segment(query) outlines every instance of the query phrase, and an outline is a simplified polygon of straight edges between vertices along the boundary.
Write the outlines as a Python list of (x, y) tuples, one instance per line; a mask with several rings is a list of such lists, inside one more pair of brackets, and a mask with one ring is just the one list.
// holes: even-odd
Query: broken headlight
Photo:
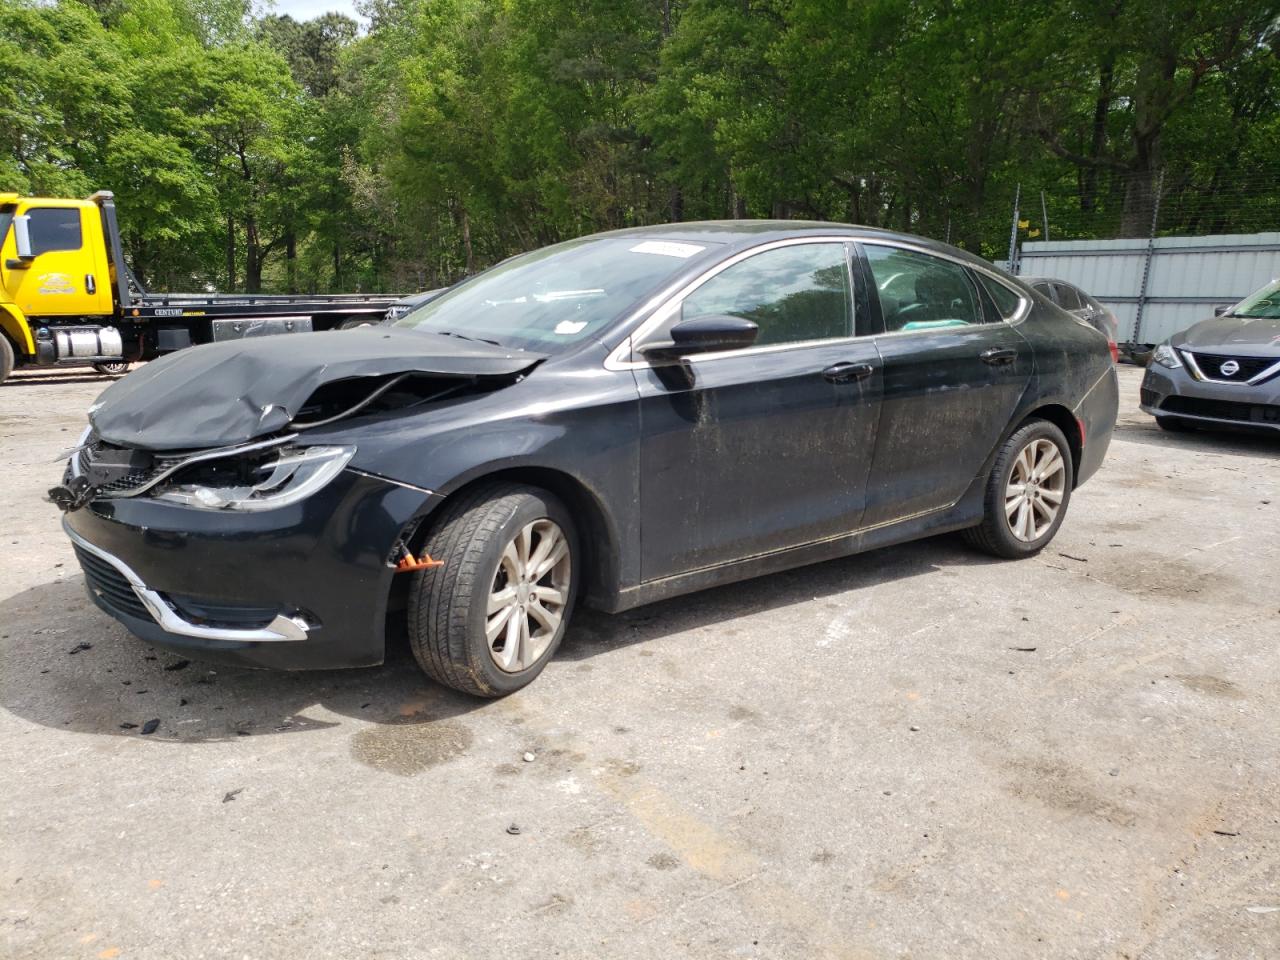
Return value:
[(261, 511), (276, 509), (294, 504), (310, 496), (331, 482), (350, 460), (357, 449), (353, 446), (316, 446), (281, 450), (253, 466), (248, 477), (200, 478), (203, 482), (182, 482), (181, 472), (176, 476), (174, 483), (155, 495), (156, 499), (196, 507), (218, 510)]

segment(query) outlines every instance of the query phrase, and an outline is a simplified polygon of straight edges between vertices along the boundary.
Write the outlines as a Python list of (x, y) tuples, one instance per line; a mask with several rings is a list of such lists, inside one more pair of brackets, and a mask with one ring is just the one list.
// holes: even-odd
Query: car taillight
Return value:
[(1108, 343), (1113, 363), (1118, 362), (1119, 355), (1117, 342), (1114, 340), (1109, 338)]

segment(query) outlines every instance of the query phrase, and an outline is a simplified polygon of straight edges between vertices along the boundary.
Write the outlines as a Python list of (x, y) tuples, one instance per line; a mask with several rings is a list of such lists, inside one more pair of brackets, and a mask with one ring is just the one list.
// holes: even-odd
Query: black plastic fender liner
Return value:
[(544, 360), (545, 356), (453, 337), (377, 326), (347, 331), (280, 336), (203, 345), (161, 357), (108, 387), (90, 408), (89, 419), (98, 437), (112, 444), (155, 450), (180, 450), (237, 444), (284, 429), (319, 386), (346, 379), (413, 373), (460, 378), (512, 378)]

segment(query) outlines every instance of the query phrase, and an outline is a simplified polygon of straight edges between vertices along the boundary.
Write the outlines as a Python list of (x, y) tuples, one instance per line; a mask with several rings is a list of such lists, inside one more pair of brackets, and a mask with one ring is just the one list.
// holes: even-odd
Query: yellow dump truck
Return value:
[(325, 330), (381, 320), (396, 296), (150, 294), (138, 284), (125, 264), (112, 193), (103, 190), (86, 199), (40, 198), (0, 192), (0, 384), (19, 366), (90, 365), (102, 373), (118, 373), (131, 363), (196, 344), (243, 337)]

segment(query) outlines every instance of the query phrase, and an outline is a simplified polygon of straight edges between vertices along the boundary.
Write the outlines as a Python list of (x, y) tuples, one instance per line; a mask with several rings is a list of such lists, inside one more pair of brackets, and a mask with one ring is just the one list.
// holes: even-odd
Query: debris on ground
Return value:
[(532, 752), (525, 752), (523, 755), (524, 762), (534, 762), (537, 756)]
[(1084, 563), (1088, 562), (1087, 558), (1077, 556), (1063, 552), (1058, 552), (1058, 556), (1074, 561)]
[(1034, 646), (1029, 647), (1010, 647), (1009, 649), (1013, 651), (1020, 652), (1035, 652), (1038, 648)]
[(183, 659), (163, 667), (164, 670), (169, 672), (182, 670), (189, 666), (191, 661), (186, 659)]
[(518, 825), (513, 823), (506, 828), (506, 832), (511, 835), (520, 835), (521, 829)]
[(239, 788), (225, 793), (221, 802), (224, 804), (235, 800), (238, 795), (243, 792), (244, 788)]
[(82, 651), (88, 650), (92, 648), (92, 643), (85, 642), (81, 642), (72, 649), (68, 651), (68, 655), (74, 655)]
[(143, 736), (152, 734), (157, 730), (161, 722), (159, 718), (155, 718), (147, 721), (143, 726), (140, 732)]
[(138, 728), (137, 724), (129, 722), (124, 722), (119, 725), (121, 729), (129, 730)]

